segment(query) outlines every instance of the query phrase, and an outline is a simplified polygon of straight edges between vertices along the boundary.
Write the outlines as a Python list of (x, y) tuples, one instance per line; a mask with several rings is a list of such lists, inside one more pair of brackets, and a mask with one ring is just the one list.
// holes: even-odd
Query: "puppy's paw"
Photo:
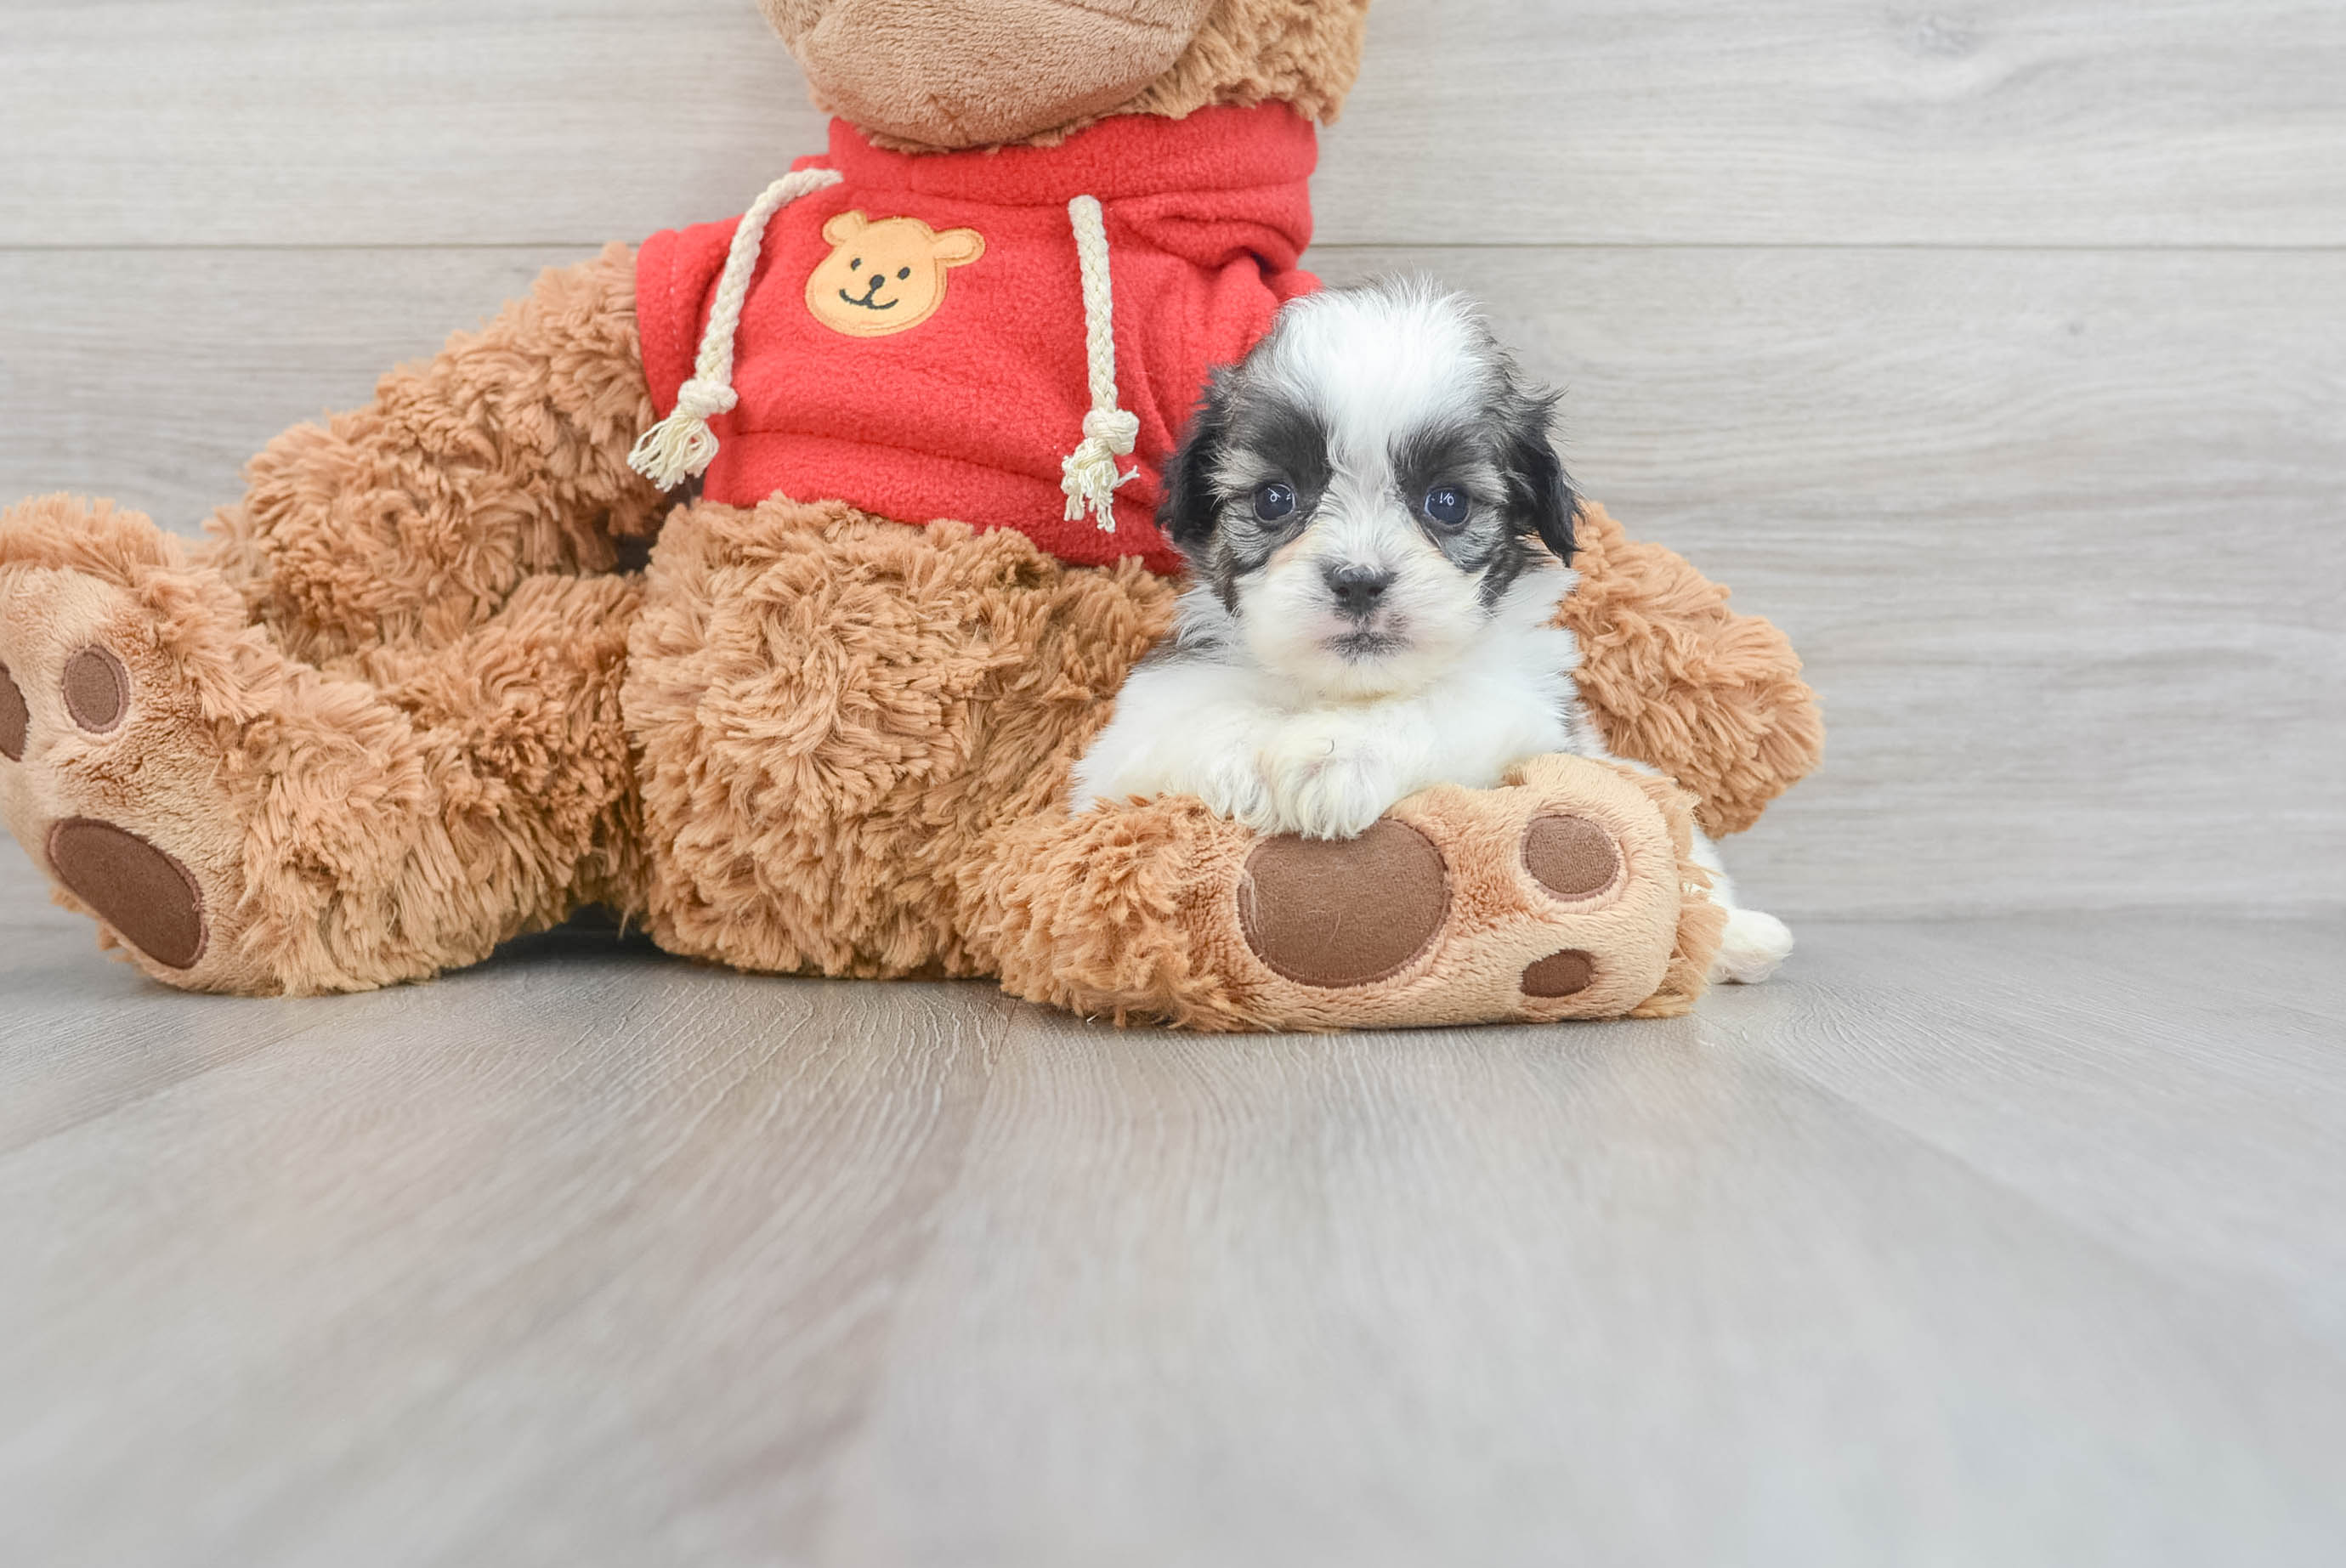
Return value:
[(1368, 830), (1401, 795), (1394, 769), (1372, 739), (1342, 720), (1303, 720), (1288, 726), (1262, 749), (1260, 771), (1272, 803), (1275, 830), (1317, 839), (1353, 839)]
[(1195, 781), (1195, 792), (1216, 814), (1237, 820), (1260, 831), (1277, 830), (1270, 825), (1276, 817), (1275, 805), (1266, 781), (1251, 758), (1234, 755), (1213, 762)]
[(1755, 910), (1737, 909), (1729, 910), (1720, 942), (1708, 972), (1711, 981), (1755, 985), (1770, 978), (1791, 951), (1795, 941), (1787, 925), (1774, 916)]

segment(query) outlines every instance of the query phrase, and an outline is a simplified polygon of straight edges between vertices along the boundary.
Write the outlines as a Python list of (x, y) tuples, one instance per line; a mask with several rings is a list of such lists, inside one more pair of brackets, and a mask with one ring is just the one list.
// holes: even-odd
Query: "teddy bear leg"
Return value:
[(250, 464), (249, 495), (211, 520), (212, 541), (189, 547), (137, 515), (56, 496), (0, 514), (0, 799), (11, 829), (69, 906), (92, 913), (151, 975), (183, 989), (267, 993), (362, 989), (478, 960), (500, 939), (557, 919), (581, 901), (639, 906), (635, 799), (617, 695), (640, 580), (613, 573), (622, 535), (649, 532), (665, 503), (625, 460), (652, 411), (639, 362), (629, 251), (616, 246), (587, 265), (550, 271), (487, 328), (383, 379), (371, 405), (282, 435)]
[(527, 578), (485, 619), (437, 648), (379, 648), (326, 671), (284, 656), (227, 580), (141, 516), (52, 496), (0, 512), (0, 814), (65, 904), (98, 920), (104, 936), (154, 978), (181, 989), (260, 994), (365, 989), (478, 960), (498, 941), (635, 885), (632, 776), (617, 697), (638, 584), (627, 576)]
[(988, 837), (1000, 823), (1057, 814), (1072, 764), (1107, 714), (1103, 698), (1170, 626), (1176, 587), (1129, 562), (1113, 568), (1065, 568), (1013, 530), (979, 533), (954, 522), (915, 527), (865, 516), (837, 502), (801, 504), (777, 496), (750, 510), (699, 503), (668, 518), (646, 575), (646, 606), (632, 636), (624, 708), (638, 760), (648, 862), (647, 928), (664, 949), (745, 969), (865, 976), (989, 973), (992, 960), (968, 936), (993, 854)]
[(1689, 803), (1676, 789), (1627, 767), (1557, 756), (1526, 762), (1498, 789), (1433, 789), (1402, 801), (1356, 840), (1262, 838), (1186, 799), (1167, 799), (1017, 823), (1000, 835), (984, 936), (1010, 991), (1088, 1014), (1161, 1020), (1205, 1029), (1337, 1029), (1674, 1014), (1692, 1005), (1719, 941), (1723, 913), (1703, 896), (1704, 876), (1690, 857)]
[(652, 534), (668, 502), (627, 463), (632, 443), (656, 418), (640, 363), (631, 249), (614, 244), (594, 261), (547, 271), (478, 333), (457, 333), (436, 356), (385, 375), (369, 405), (285, 432), (249, 464), (247, 496), (213, 514), (195, 557), (219, 568), (288, 656), (319, 664), (382, 646), (440, 647), (483, 626), (530, 576), (601, 575), (627, 564), (622, 541)]

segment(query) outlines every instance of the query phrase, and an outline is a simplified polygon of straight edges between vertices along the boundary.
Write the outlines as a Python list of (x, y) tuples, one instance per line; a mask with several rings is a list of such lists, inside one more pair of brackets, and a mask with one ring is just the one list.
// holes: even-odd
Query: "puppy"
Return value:
[[(1111, 719), (1075, 769), (1072, 807), (1182, 792), (1262, 832), (1354, 838), (1401, 799), (1437, 782), (1489, 789), (1521, 759), (1557, 751), (1610, 759), (1572, 681), (1580, 651), (1556, 610), (1571, 587), (1577, 498), (1548, 438), (1555, 394), (1528, 389), (1469, 302), (1419, 282), (1390, 281), (1319, 293), (1291, 303), (1246, 360), (1218, 373), (1168, 472), (1159, 524), (1191, 564), (1173, 637), (1132, 671)], [(1731, 915), (1713, 978), (1763, 980), (1790, 950), (1790, 933), (1771, 916), (1738, 909), (1714, 849), (1698, 836), (1695, 853)]]

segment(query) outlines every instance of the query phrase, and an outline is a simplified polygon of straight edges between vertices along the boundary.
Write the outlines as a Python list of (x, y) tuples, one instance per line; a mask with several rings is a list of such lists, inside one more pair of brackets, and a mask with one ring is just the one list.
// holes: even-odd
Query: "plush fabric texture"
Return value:
[[(76, 869), (51, 861), (60, 823), (96, 823), (135, 837), (180, 869), (196, 889), (206, 935), (198, 957), (126, 949), (150, 974), (181, 988), (263, 994), (365, 989), (479, 961), (498, 942), (557, 921), (585, 901), (639, 905), (639, 843), (631, 766), (618, 710), (618, 680), (638, 586), (627, 576), (530, 578), (485, 622), (440, 649), (377, 648), (337, 677), (283, 657), (226, 580), (137, 514), (51, 496), (0, 514), (0, 656), (28, 698), (30, 739), (22, 760), (0, 773), (0, 807), (22, 846), (62, 883), (60, 902), (103, 918), (103, 900), (75, 897)], [(66, 666), (93, 646), (121, 660), (128, 690), (126, 716), (102, 734), (75, 718), (64, 687)]]
[[(494, 942), (596, 899), (646, 916), (664, 946), (750, 968), (867, 974), (999, 972), (1018, 993), (1126, 1020), (1159, 1018), (1205, 1028), (1334, 1027), (1681, 1011), (1698, 993), (1720, 920), (1685, 850), (1690, 799), (1660, 779), (1569, 759), (1543, 759), (1505, 790), (1429, 790), (1394, 813), (1440, 852), (1448, 881), (1436, 941), (1378, 983), (1328, 991), (1281, 975), (1254, 950), (1239, 896), (1260, 840), (1187, 800), (1066, 816), (1065, 780), (1132, 665), (1169, 625), (1173, 585), (1138, 567), (1066, 568), (1015, 532), (897, 525), (831, 504), (698, 505), (671, 515), (643, 591), (627, 576), (530, 575), (483, 623), (434, 649), (413, 638), (338, 661), (332, 675), (285, 659), (224, 580), (137, 517), (55, 499), (14, 509), (1, 524), (0, 615), (0, 656), (31, 709), (26, 765), (0, 771), (12, 827), (32, 847), (60, 820), (107, 821), (170, 854), (200, 886), (210, 948), (186, 972), (134, 953), (157, 978), (191, 988), (253, 992), (357, 989), (474, 961)], [(92, 645), (122, 659), (133, 696), (115, 738), (87, 737), (66, 710), (62, 670)], [(1583, 840), (1583, 823), (1600, 824), (1627, 873), (1589, 908), (1556, 839)], [(1587, 954), (1593, 983), (1554, 1000), (1522, 994), (1526, 976), (1564, 952)], [(1684, 631), (1658, 613), (1608, 645), (1619, 651)], [(1362, 918), (1387, 918), (1389, 888), (1363, 885)]]
[(634, 632), (625, 707), (640, 756), (647, 830), (654, 851), (648, 922), (663, 947), (747, 968), (864, 975), (987, 972), (993, 962), (969, 914), (991, 873), (987, 835), (1006, 822), (1055, 813), (1074, 760), (1108, 715), (1105, 698), (1170, 625), (1175, 587), (1131, 561), (1092, 570), (1065, 571), (1020, 534), (942, 523), (922, 530), (870, 518), (837, 503), (806, 506), (777, 498), (750, 512), (704, 502), (670, 518), (654, 558), (645, 614)]
[[(1578, 589), (1559, 611), (1586, 651), (1580, 683), (1615, 748), (1671, 776), (1565, 757), (1529, 760), (1500, 789), (1427, 789), (1355, 846), (1268, 841), (1184, 799), (1067, 814), (1068, 773), (1173, 614), (1171, 560), (1148, 522), (1162, 463), (1209, 362), (1242, 352), (1302, 275), (1312, 118), (1333, 113), (1358, 56), (1358, 0), (1137, 0), (1100, 6), (1067, 5), (1188, 39), (1117, 117), (998, 154), (906, 158), (842, 128), (831, 154), (848, 183), (780, 221), (744, 325), (737, 409), (706, 496), (676, 508), (627, 466), (634, 440), (673, 403), (730, 229), (715, 224), (550, 273), (483, 330), (384, 378), (370, 405), (280, 435), (250, 464), (249, 493), (192, 548), (108, 504), (46, 496), (0, 512), (0, 814), (66, 904), (166, 985), (251, 994), (348, 991), (424, 978), (596, 901), (643, 921), (669, 950), (754, 970), (862, 975), (995, 974), (1013, 993), (1095, 1015), (1211, 1029), (1369, 1027), (1682, 1013), (1698, 994), (1724, 920), (1689, 854), (1691, 820), (1729, 831), (1815, 761), (1821, 730), (1789, 647), (1677, 556), (1589, 512)], [(1140, 479), (1120, 492), (1116, 535), (1059, 528), (1058, 459), (1078, 437), (1087, 389), (1068, 195), (1107, 203), (1121, 401), (1141, 419)], [(816, 267), (874, 235), (935, 262), (914, 327), (841, 332), (809, 309)]]
[[(663, 947), (745, 969), (869, 976), (999, 973), (1018, 994), (1129, 1021), (1158, 1019), (1204, 1028), (1352, 1026), (1613, 1015), (1644, 1005), (1668, 1012), (1696, 996), (1722, 917), (1700, 894), (1708, 878), (1686, 858), (1691, 798), (1633, 770), (1561, 759), (1534, 762), (1510, 790), (1429, 790), (1393, 813), (1437, 848), (1456, 901), (1413, 961), (1375, 984), (1327, 991), (1283, 977), (1249, 942), (1239, 893), (1260, 839), (1188, 799), (1067, 816), (1066, 780), (1130, 669), (1170, 626), (1175, 585), (1131, 563), (1073, 569), (1045, 556), (1025, 535), (944, 523), (912, 529), (843, 506), (775, 499), (750, 511), (705, 502), (670, 515), (653, 559), (644, 612), (633, 633), (624, 704), (640, 769), (649, 872), (648, 926)], [(1542, 825), (1559, 818), (1596, 824), (1626, 871), (1590, 899), (1542, 883)], [(1566, 997), (1525, 1000), (1518, 987), (1525, 968), (1566, 949), (1595, 954), (1599, 983)], [(1391, 884), (1361, 886), (1358, 919), (1392, 920)]]
[(1369, 0), (1219, 0), (1175, 66), (1132, 100), (1112, 111), (1179, 117), (1210, 105), (1287, 104), (1312, 121), (1333, 123), (1357, 76), (1365, 34)]
[(1106, 115), (1136, 113), (1178, 117), (1211, 106), (1285, 103), (1316, 122), (1334, 120), (1358, 74), (1369, 0), (1127, 0), (1114, 6), (1073, 0), (762, 0), (760, 5), (804, 70), (816, 104), (866, 128), (880, 145), (913, 153), (1014, 143), (1048, 146)]
[(440, 646), (485, 623), (531, 575), (608, 573), (618, 561), (617, 539), (648, 535), (668, 502), (627, 465), (628, 449), (656, 416), (645, 383), (635, 319), (634, 249), (615, 243), (592, 262), (550, 270), (478, 332), (457, 332), (437, 356), (385, 375), (370, 405), (282, 433), (248, 465), (248, 494), (209, 520), (212, 542), (197, 552), (240, 587), (254, 619), (271, 629), (289, 656), (321, 662), (383, 645)]
[(763, 6), (799, 59), (818, 103), (880, 134), (926, 148), (966, 148), (1016, 141), (1108, 110), (1143, 91), (1183, 56), (1211, 0), (1124, 0), (1113, 6), (1058, 0), (766, 0)]
[(1813, 692), (1800, 679), (1800, 662), (1783, 633), (1764, 618), (1739, 616), (1727, 609), (1728, 589), (1707, 580), (1683, 557), (1660, 545), (1629, 540), (1601, 506), (1588, 505), (1578, 531), (1580, 584), (1557, 617), (1576, 633), (1585, 656), (1576, 680), (1615, 753), (1653, 764), (1696, 796), (1698, 824), (1713, 836), (1740, 831), (1754, 824), (1766, 804), (1819, 765), (1823, 748), (1823, 723)]
[(1711, 885), (1709, 873), (1691, 858), (1691, 828), (1696, 815), (1697, 799), (1667, 780), (1639, 770), (1616, 768), (1615, 771), (1642, 791), (1666, 824), (1676, 860), (1675, 872), (1682, 897), (1673, 941), (1658, 987), (1627, 1014), (1635, 1017), (1669, 1017), (1686, 1014), (1707, 989), (1709, 965), (1719, 946), (1727, 919), (1726, 911), (1705, 896)]
[[(1067, 818), (1046, 813), (1015, 821), (1002, 837), (981, 917), (1006, 988), (1024, 997), (1125, 1023), (1158, 1021), (1204, 1030), (1372, 1028), (1682, 1013), (1698, 995), (1725, 916), (1702, 895), (1708, 878), (1688, 859), (1690, 803), (1666, 784), (1625, 768), (1566, 757), (1528, 762), (1502, 789), (1476, 792), (1445, 786), (1409, 798), (1388, 815), (1433, 846), (1448, 872), (1443, 911), (1433, 939), (1389, 975), (1333, 990), (1303, 983), (1267, 963), (1247, 933), (1248, 869), (1260, 840), (1190, 798), (1169, 798)], [(1618, 845), (1626, 872), (1591, 900), (1558, 900), (1525, 871), (1522, 842), (1535, 822), (1555, 816), (1596, 822)], [(1587, 954), (1592, 982), (1568, 994), (1540, 998), (1523, 990), (1525, 973), (1563, 951)], [(1352, 908), (1356, 919), (1387, 919), (1395, 894), (1425, 896), (1414, 875), (1403, 885), (1364, 880)]]
[[(1017, 527), (1063, 560), (1095, 565), (1137, 555), (1156, 572), (1178, 571), (1180, 558), (1153, 525), (1162, 472), (1212, 366), (1239, 358), (1267, 330), (1280, 303), (1317, 286), (1296, 264), (1311, 235), (1308, 179), (1317, 157), (1313, 127), (1282, 105), (1206, 110), (1181, 121), (1130, 115), (1101, 122), (1054, 148), (916, 156), (882, 150), (845, 122), (833, 122), (829, 155), (795, 165), (837, 168), (844, 181), (785, 206), (768, 224), (737, 336), (731, 382), (740, 404), (709, 423), (720, 444), (701, 492), (708, 499), (750, 507), (776, 494), (839, 498), (865, 512), (916, 523), (948, 516), (982, 528)], [(1109, 246), (1118, 403), (1140, 421), (1137, 450), (1117, 466), (1137, 475), (1115, 492), (1116, 531), (1064, 516), (1061, 462), (1080, 440), (1090, 402), (1081, 277), (1066, 204), (1080, 193), (1101, 200)], [(637, 293), (644, 366), (658, 414), (669, 413), (692, 367), (738, 219), (657, 235), (640, 251)], [(920, 261), (870, 229), (904, 219), (934, 236), (975, 233), (984, 251), (928, 286)], [(882, 259), (900, 261), (869, 288), (893, 311), (866, 311), (836, 287), (811, 306), (809, 280), (871, 275)], [(906, 329), (875, 335), (841, 330), (833, 311), (891, 325), (933, 303), (934, 311)]]

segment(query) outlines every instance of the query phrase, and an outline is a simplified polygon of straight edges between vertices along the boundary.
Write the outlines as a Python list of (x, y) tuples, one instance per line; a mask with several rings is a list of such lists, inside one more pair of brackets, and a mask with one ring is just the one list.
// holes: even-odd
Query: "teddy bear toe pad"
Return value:
[(1577, 816), (1545, 816), (1535, 819), (1525, 830), (1523, 846), (1524, 863), (1534, 878), (1557, 897), (1570, 901), (1598, 896), (1611, 889), (1623, 869), (1622, 858), (1612, 836), (1592, 820)]
[[(1523, 864), (1535, 881), (1558, 900), (1571, 901), (1596, 901), (1614, 891), (1627, 866), (1614, 837), (1596, 822), (1580, 816), (1551, 815), (1535, 818), (1525, 830), (1522, 849)], [(1523, 972), (1519, 987), (1527, 997), (1548, 1000), (1575, 996), (1587, 990), (1596, 977), (1597, 959), (1586, 951), (1567, 948), (1531, 962)]]
[[(129, 830), (77, 813), (53, 820), (40, 843), (52, 876), (141, 952), (166, 969), (186, 972), (200, 961), (207, 944), (201, 888), (184, 863)], [(61, 719), (89, 738), (103, 739), (121, 729), (132, 707), (132, 679), (121, 657), (101, 641), (87, 641), (54, 664), (54, 703), (44, 705), (50, 725)], [(10, 630), (26, 676), (67, 645), (73, 623), (87, 619), (105, 596), (86, 581), (48, 573), (36, 584), (19, 580), (24, 606), (35, 611)], [(68, 809), (76, 792), (71, 769), (52, 754), (29, 777), (19, 771), (9, 817), (33, 828), (40, 816)], [(0, 757), (23, 765), (34, 738), (34, 708), (13, 669), (0, 664)]]
[(122, 586), (69, 565), (42, 564), (39, 538), (0, 538), (17, 557), (0, 575), (0, 816), (26, 850), (75, 906), (95, 916), (151, 974), (185, 988), (219, 989), (247, 978), (223, 945), (237, 933), (220, 930), (219, 913), (235, 903), (240, 824), (219, 783), (219, 744), (198, 713), (178, 663), (154, 630), (155, 611)]
[(64, 665), (60, 684), (64, 708), (76, 724), (93, 735), (109, 734), (120, 724), (128, 706), (130, 681), (119, 658), (103, 646), (93, 646), (76, 652)]
[(1267, 839), (1250, 855), (1240, 886), (1239, 918), (1249, 945), (1270, 970), (1300, 984), (1331, 989), (1370, 984), (1397, 973), (1423, 954), (1442, 931), (1451, 902), (1449, 874), (1440, 853), (1423, 832), (1387, 818), (1352, 840), (1311, 840), (1292, 834)]
[(29, 730), (29, 709), (22, 691), (5, 665), (0, 665), (0, 756), (12, 762), (23, 760)]
[(155, 962), (178, 972), (191, 969), (200, 961), (208, 942), (199, 883), (181, 862), (135, 834), (99, 820), (75, 819), (56, 823), (48, 836), (47, 855), (51, 869), (65, 886)]
[(1535, 962), (1525, 967), (1519, 985), (1526, 996), (1551, 1000), (1574, 995), (1586, 990), (1594, 979), (1596, 965), (1593, 954), (1578, 950), (1565, 950)]
[[(185, 863), (139, 833), (84, 811), (121, 808), (135, 802), (93, 799), (81, 775), (138, 777), (138, 768), (116, 769), (103, 756), (133, 714), (133, 680), (122, 658), (102, 643), (90, 641), (51, 666), (53, 692), (41, 709), (53, 735), (80, 732), (84, 748), (70, 757), (55, 745), (36, 748), (36, 711), (17, 677), (46, 660), (20, 655), (15, 670), (0, 665), (0, 755), (19, 767), (7, 813), (28, 848), (38, 847), (52, 877), (139, 952), (167, 971), (189, 972), (202, 960), (209, 943), (202, 886)], [(87, 594), (68, 591), (53, 609), (71, 610)]]

